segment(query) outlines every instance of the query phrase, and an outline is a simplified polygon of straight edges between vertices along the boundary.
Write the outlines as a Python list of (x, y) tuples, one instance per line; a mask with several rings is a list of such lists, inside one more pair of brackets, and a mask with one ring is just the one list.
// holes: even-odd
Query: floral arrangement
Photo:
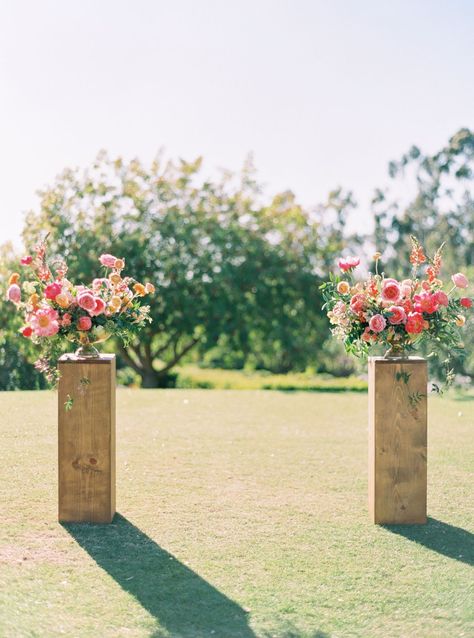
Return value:
[(368, 354), (371, 347), (379, 344), (390, 347), (385, 356), (396, 356), (415, 349), (424, 341), (432, 346), (444, 345), (450, 351), (462, 351), (461, 329), (466, 322), (465, 312), (472, 307), (473, 301), (469, 296), (456, 297), (453, 292), (468, 288), (469, 282), (464, 274), (458, 273), (451, 276), (452, 288), (445, 292), (443, 281), (439, 278), (442, 264), (442, 245), (431, 260), (415, 237), (411, 237), (412, 245), (410, 260), (412, 267), (411, 277), (400, 281), (379, 272), (381, 254), (377, 252), (373, 257), (375, 264), (374, 273), (370, 273), (364, 281), (355, 281), (354, 271), (361, 261), (356, 257), (341, 258), (338, 263), (342, 275), (331, 276), (331, 280), (321, 286), (323, 296), (333, 335), (344, 342), (347, 352), (360, 356)]
[(97, 278), (89, 285), (77, 285), (66, 279), (68, 268), (63, 259), (55, 259), (49, 264), (46, 259), (46, 239), (36, 246), (34, 254), (21, 258), (21, 267), (28, 272), (23, 278), (17, 271), (10, 276), (6, 296), (23, 313), (24, 325), (20, 330), (23, 337), (30, 339), (41, 348), (41, 355), (35, 365), (53, 385), (58, 379), (56, 360), (63, 350), (64, 338), (80, 346), (75, 354), (87, 357), (99, 356), (94, 344), (104, 341), (112, 335), (120, 338), (126, 345), (147, 322), (151, 321), (148, 305), (142, 305), (142, 298), (154, 292), (154, 286), (150, 283), (143, 284), (131, 277), (123, 275), (125, 260), (109, 254), (102, 254), (98, 260), (104, 268), (103, 276)]

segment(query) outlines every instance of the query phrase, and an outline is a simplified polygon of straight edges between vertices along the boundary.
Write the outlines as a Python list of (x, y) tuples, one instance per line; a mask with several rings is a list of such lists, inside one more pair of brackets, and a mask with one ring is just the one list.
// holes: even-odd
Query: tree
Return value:
[(171, 369), (195, 348), (205, 351), (219, 344), (243, 354), (244, 359), (252, 355), (259, 363), (277, 371), (303, 369), (309, 361), (314, 361), (322, 342), (321, 333), (326, 327), (321, 315), (317, 271), (321, 270), (322, 252), (318, 244), (319, 226), (317, 219), (299, 206), (291, 192), (281, 193), (266, 204), (255, 181), (252, 166), (247, 164), (239, 177), (226, 174), (216, 181), (200, 179), (201, 160), (162, 163), (159, 157), (148, 169), (138, 161), (111, 160), (103, 151), (90, 168), (83, 171), (66, 169), (53, 185), (40, 193), (40, 212), (28, 214), (23, 235), (26, 245), (30, 248), (48, 231), (50, 249), (68, 261), (71, 279), (86, 282), (96, 275), (97, 257), (105, 251), (126, 259), (128, 272), (156, 284), (157, 294), (152, 304), (153, 323), (142, 334), (139, 342), (120, 350), (124, 360), (141, 376), (144, 388), (164, 385)]

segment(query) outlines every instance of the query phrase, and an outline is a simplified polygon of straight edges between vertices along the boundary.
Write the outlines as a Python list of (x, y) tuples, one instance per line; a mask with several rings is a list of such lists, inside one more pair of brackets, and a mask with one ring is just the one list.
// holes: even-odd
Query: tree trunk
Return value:
[(140, 373), (142, 380), (142, 388), (155, 388), (160, 387), (160, 376), (157, 371), (152, 368), (148, 369), (143, 369)]

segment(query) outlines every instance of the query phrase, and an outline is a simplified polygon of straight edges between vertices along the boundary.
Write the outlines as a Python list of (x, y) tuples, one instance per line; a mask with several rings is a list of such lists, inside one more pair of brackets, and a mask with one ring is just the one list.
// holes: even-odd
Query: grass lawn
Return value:
[(430, 397), (429, 424), (429, 524), (425, 526), (385, 528), (368, 523), (366, 501), (367, 463), (366, 395), (248, 391), (161, 390), (119, 390), (117, 408), (117, 479), (118, 515), (112, 526), (58, 525), (56, 518), (56, 395), (46, 392), (1, 393), (0, 463), (0, 634), (2, 638), (66, 636), (129, 637), (301, 638), (348, 637), (400, 638), (474, 637), (474, 401)]

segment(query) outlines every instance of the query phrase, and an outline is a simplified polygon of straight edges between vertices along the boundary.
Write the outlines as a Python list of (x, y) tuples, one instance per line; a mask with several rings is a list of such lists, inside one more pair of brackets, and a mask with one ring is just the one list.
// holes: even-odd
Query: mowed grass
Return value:
[(1, 415), (0, 637), (52, 636), (153, 637), (279, 638), (370, 637), (442, 638), (474, 635), (474, 401), (430, 397), (429, 420), (429, 525), (389, 529), (372, 525), (367, 518), (367, 395), (355, 394), (321, 394), (250, 391), (124, 390), (117, 392), (117, 505), (120, 514), (110, 526), (75, 525), (61, 526), (56, 522), (56, 396), (52, 393), (0, 393)]

